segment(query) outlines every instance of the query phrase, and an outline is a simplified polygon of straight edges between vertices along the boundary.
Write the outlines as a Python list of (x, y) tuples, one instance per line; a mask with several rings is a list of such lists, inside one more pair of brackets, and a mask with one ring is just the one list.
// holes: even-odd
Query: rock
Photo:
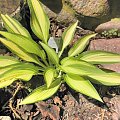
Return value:
[[(120, 17), (120, 14), (118, 10), (120, 7), (120, 1), (118, 0), (41, 0), (41, 2), (42, 2), (46, 12), (49, 16), (50, 18), (54, 18), (55, 19), (59, 22), (61, 22), (67, 24), (75, 22), (77, 20), (79, 20), (79, 25), (81, 25), (81, 27), (94, 30), (99, 24), (109, 21), (111, 18)], [(2, 9), (2, 13), (7, 13), (11, 15), (12, 14), (16, 12), (16, 10), (18, 10), (17, 12), (19, 13), (18, 7), (19, 9), (19, 3), (25, 1), (23, 0), (16, 0), (18, 1), (12, 0), (7, 0), (4, 2), (3, 2), (4, 0), (1, 0), (0, 5), (1, 5), (0, 8)], [(22, 14), (24, 14), (23, 12)]]
[[(78, 19), (80, 22), (80, 24), (84, 24), (86, 20), (85, 16), (91, 17), (95, 17), (95, 19), (100, 17), (103, 16), (104, 16), (109, 13), (109, 5), (107, 0), (102, 0), (98, 1), (94, 0), (73, 0), (75, 1), (71, 0), (52, 0), (46, 1), (48, 0), (42, 0), (42, 4), (43, 3), (47, 13), (48, 13), (48, 14), (50, 18), (53, 17), (57, 19), (55, 20), (57, 20), (64, 23), (70, 23), (76, 21)], [(97, 11), (96, 9), (97, 7)]]
[(99, 17), (104, 16), (109, 13), (109, 5), (107, 0), (69, 0), (69, 1), (71, 4), (73, 8), (76, 12), (85, 16), (95, 17)]
[[(90, 43), (89, 49), (92, 50), (101, 50), (111, 52), (120, 54), (120, 38), (116, 38), (112, 39), (100, 39), (92, 40)], [(101, 66), (104, 68), (109, 69), (120, 73), (120, 63), (115, 63), (117, 64), (105, 64)]]
[(99, 33), (106, 31), (108, 31), (114, 29), (115, 31), (115, 29), (119, 31), (120, 31), (120, 18), (115, 18), (113, 19), (112, 19), (109, 21), (101, 24), (97, 26), (98, 27), (94, 30)]
[[(94, 29), (100, 24), (108, 21), (113, 18), (120, 17), (120, 13), (119, 11), (120, 5), (120, 1), (118, 0), (41, 0), (41, 2), (42, 2), (46, 12), (49, 16), (51, 18), (53, 18), (57, 20), (58, 22), (67, 23), (67, 24), (75, 22), (76, 20), (80, 20), (79, 25), (84, 28), (91, 29), (93, 30)], [(0, 8), (3, 14), (4, 13), (12, 14), (15, 13), (17, 9), (19, 14), (19, 10), (16, 8), (19, 8), (19, 3), (25, 1), (23, 0), (16, 0), (18, 1), (12, 0), (5, 0), (7, 1), (1, 0), (0, 3)]]
[(68, 5), (66, 4), (64, 0), (48, 0), (50, 1), (46, 0), (41, 0), (41, 2), (42, 2), (46, 12), (49, 16), (50, 18), (54, 18), (59, 22), (68, 23), (75, 22), (77, 19), (75, 15), (75, 11)]
[(17, 8), (18, 9), (20, 2), (20, 0), (14, 1), (16, 0), (0, 0), (0, 13), (4, 14), (8, 13), (6, 14), (11, 14), (15, 12), (16, 12)]
[[(67, 94), (68, 98), (65, 102), (65, 108), (64, 106), (63, 116), (62, 120), (111, 120), (110, 112), (106, 109), (105, 109), (104, 105), (103, 107), (99, 107), (100, 103), (99, 102), (99, 106), (98, 103), (95, 101), (97, 100), (91, 99), (80, 94), (78, 96), (77, 95), (77, 94), (74, 93), (74, 96), (68, 94), (68, 96)], [(78, 97), (79, 98), (75, 98), (76, 95)]]
[(89, 49), (92, 50), (102, 50), (111, 52), (115, 53), (119, 53), (120, 55), (120, 38), (116, 38), (112, 39), (96, 39), (91, 41), (90, 44)]
[(120, 17), (120, 14), (118, 10), (120, 7), (120, 1), (118, 0), (48, 0), (42, 0), (42, 4), (43, 3), (50, 18), (52, 17), (56, 19), (58, 21), (65, 23), (70, 23), (76, 21), (78, 19), (80, 22), (81, 27), (89, 29), (94, 29), (100, 24), (108, 21), (113, 18)]
[(110, 112), (112, 113), (111, 118), (113, 120), (120, 120), (120, 113), (119, 115), (120, 111), (120, 96), (118, 95), (116, 95), (116, 96), (110, 99), (110, 98), (103, 97), (105, 98), (103, 98), (109, 108)]
[(50, 105), (42, 101), (37, 103), (36, 104), (38, 109), (41, 113), (44, 118), (46, 117), (51, 119), (54, 120), (59, 120), (60, 115), (59, 117), (60, 112), (60, 108), (56, 105)]

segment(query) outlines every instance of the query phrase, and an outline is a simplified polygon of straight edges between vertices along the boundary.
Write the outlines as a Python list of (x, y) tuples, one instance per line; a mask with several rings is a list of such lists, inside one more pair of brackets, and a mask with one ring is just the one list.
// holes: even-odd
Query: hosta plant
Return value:
[(49, 39), (49, 34), (50, 22), (42, 7), (42, 5), (39, 0), (27, 0), (31, 15), (30, 16), (30, 25), (32, 30), (39, 40), (39, 44), (35, 42), (28, 31), (17, 21), (9, 16), (1, 14), (2, 19), (5, 27), (8, 31), (0, 31), (0, 42), (6, 46), (10, 51), (19, 57), (19, 60), (11, 56), (0, 56), (0, 88), (6, 87), (12, 83), (17, 80), (29, 81), (34, 75), (39, 75), (43, 76), (44, 81), (44, 85), (37, 88), (30, 93), (26, 98), (21, 101), (20, 105), (24, 104), (28, 104), (44, 100), (50, 97), (56, 93), (62, 83), (66, 83), (69, 86), (76, 91), (86, 95), (95, 99), (102, 102), (102, 100), (94, 87), (92, 83), (96, 84), (100, 84), (110, 86), (120, 85), (120, 74), (115, 72), (107, 72), (102, 70), (94, 65), (101, 64), (107, 64), (116, 63), (120, 62), (120, 55), (114, 53), (99, 51), (88, 51), (84, 52), (84, 50), (88, 44), (90, 39), (97, 34), (93, 34), (87, 35), (81, 38), (69, 49), (68, 54), (63, 54), (66, 47), (68, 47), (72, 40), (77, 26), (78, 22), (74, 23), (65, 30), (62, 35), (59, 50), (57, 54), (54, 49), (50, 47), (48, 43)]

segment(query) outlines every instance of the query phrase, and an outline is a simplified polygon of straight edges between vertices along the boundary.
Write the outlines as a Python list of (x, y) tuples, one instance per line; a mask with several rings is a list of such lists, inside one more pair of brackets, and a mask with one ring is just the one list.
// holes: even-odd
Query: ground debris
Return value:
[(60, 108), (56, 105), (50, 105), (42, 101), (43, 102), (40, 102), (36, 103), (38, 109), (41, 113), (44, 118), (48, 117), (53, 120), (59, 120), (59, 118)]

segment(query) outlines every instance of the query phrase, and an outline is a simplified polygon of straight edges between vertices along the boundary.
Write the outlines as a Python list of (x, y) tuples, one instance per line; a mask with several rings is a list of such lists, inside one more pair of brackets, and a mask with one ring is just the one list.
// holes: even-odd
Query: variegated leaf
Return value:
[(47, 44), (47, 42), (49, 38), (49, 33), (50, 23), (48, 17), (44, 11), (41, 3), (39, 0), (29, 0), (27, 1), (30, 9), (31, 15), (30, 24), (33, 31), (35, 35), (39, 38), (45, 43)]
[(88, 45), (90, 38), (94, 37), (96, 34), (89, 34), (91, 35), (87, 35), (81, 38), (74, 44), (70, 50), (69, 49), (68, 56), (71, 56), (69, 57), (74, 56), (75, 56), (82, 52), (86, 47)]
[(52, 67), (48, 67), (45, 71), (44, 74), (44, 78), (46, 82), (47, 88), (49, 88), (51, 84), (54, 79), (56, 70)]
[(4, 67), (14, 64), (19, 63), (21, 62), (13, 57), (9, 56), (4, 56), (0, 55), (0, 68), (3, 67)]
[(66, 83), (73, 89), (76, 90), (76, 91), (86, 95), (100, 101), (101, 102), (103, 102), (98, 93), (94, 87), (88, 79), (84, 79), (84, 78), (78, 75), (70, 74), (72, 75), (66, 75), (65, 78)]
[(1, 14), (1, 17), (4, 23), (5, 27), (8, 31), (9, 32), (13, 33), (20, 34), (26, 37), (31, 38), (31, 37), (28, 31), (26, 31), (28, 30), (24, 28), (18, 21), (6, 14), (6, 15)]
[(35, 63), (43, 66), (35, 55), (28, 53), (22, 49), (22, 48), (18, 46), (14, 43), (11, 41), (7, 40), (3, 38), (0, 38), (0, 42), (1, 42), (10, 50), (12, 50), (10, 51), (14, 53), (21, 58), (26, 61), (33, 62)]
[(120, 54), (114, 53), (103, 51), (87, 51), (85, 52), (84, 52), (78, 56), (78, 58), (93, 64), (106, 64), (119, 63), (120, 61)]
[(43, 47), (46, 52), (48, 56), (50, 61), (54, 64), (59, 64), (59, 60), (58, 56), (54, 50), (54, 49), (51, 48), (47, 45), (41, 42), (42, 43), (40, 43), (42, 47)]
[(30, 38), (28, 38), (24, 36), (19, 34), (15, 34), (14, 32), (14, 34), (12, 33), (0, 31), (0, 34), (9, 40), (13, 42), (19, 46), (27, 52), (36, 54), (37, 55), (43, 59), (45, 59), (45, 54), (43, 50), (41, 50), (40, 46), (34, 41)]
[(72, 40), (77, 26), (78, 22), (77, 20), (77, 22), (73, 24), (66, 29), (62, 35), (62, 37), (63, 43), (61, 51), (59, 53), (59, 57), (60, 57), (64, 50), (70, 43)]
[(29, 63), (22, 63), (13, 67), (9, 67), (11, 68), (6, 70), (8, 71), (4, 71), (1, 75), (0, 73), (0, 88), (5, 87), (9, 85), (16, 80), (21, 79), (25, 81), (26, 81), (30, 80), (32, 76), (37, 74), (38, 72), (38, 68), (33, 65)]
[(92, 77), (91, 81), (98, 84), (102, 84), (108, 86), (113, 86), (120, 85), (120, 74), (118, 73), (106, 73), (102, 74), (97, 75), (97, 74), (88, 75), (91, 79)]
[(44, 100), (50, 97), (54, 94), (56, 93), (59, 88), (61, 84), (60, 80), (55, 80), (49, 88), (48, 89), (46, 85), (42, 86), (39, 87), (34, 90), (33, 91), (31, 94), (24, 99), (23, 100), (20, 104), (21, 105), (25, 104), (29, 104)]
[(59, 66), (60, 69), (66, 73), (68, 73), (80, 75), (86, 75), (84, 76), (90, 75), (95, 73), (98, 74), (104, 73), (102, 70), (93, 65), (82, 60), (78, 60), (74, 58), (65, 58), (65, 59), (61, 61), (61, 66)]

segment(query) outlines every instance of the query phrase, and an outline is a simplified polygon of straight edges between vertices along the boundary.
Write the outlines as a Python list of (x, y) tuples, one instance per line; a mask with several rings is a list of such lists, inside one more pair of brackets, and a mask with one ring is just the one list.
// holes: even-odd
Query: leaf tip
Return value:
[(51, 88), (50, 87), (50, 84), (47, 84), (47, 89)]
[(26, 101), (26, 98), (22, 100), (18, 105), (18, 106), (27, 104), (31, 104), (30, 103)]
[(102, 99), (101, 100), (101, 96), (98, 100), (99, 101), (103, 103), (104, 103)]

